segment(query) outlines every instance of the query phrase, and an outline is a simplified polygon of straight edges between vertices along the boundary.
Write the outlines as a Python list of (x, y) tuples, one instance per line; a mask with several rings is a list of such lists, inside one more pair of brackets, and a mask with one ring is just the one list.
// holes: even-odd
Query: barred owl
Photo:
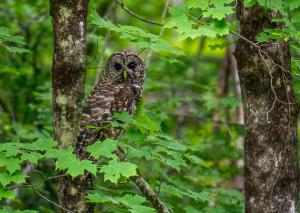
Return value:
[[(113, 113), (127, 112), (130, 114), (134, 114), (136, 110), (136, 105), (141, 99), (141, 93), (145, 76), (147, 70), (144, 62), (138, 54), (127, 51), (123, 51), (121, 52), (117, 52), (111, 55), (99, 81), (88, 97), (85, 105), (82, 111), (81, 128), (76, 147), (78, 157), (83, 159), (88, 157), (88, 153), (84, 150), (87, 146), (92, 144), (95, 140), (103, 140), (109, 138), (116, 138), (122, 131), (118, 128), (109, 127), (107, 128), (101, 128), (107, 125), (107, 121), (111, 121), (114, 120)], [(90, 128), (87, 126), (93, 126), (100, 127), (100, 129)]]

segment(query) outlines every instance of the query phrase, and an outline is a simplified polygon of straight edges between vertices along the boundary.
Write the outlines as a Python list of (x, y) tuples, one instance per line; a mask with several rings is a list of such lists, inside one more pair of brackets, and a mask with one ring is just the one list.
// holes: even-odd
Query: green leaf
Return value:
[(296, 13), (291, 17), (291, 21), (294, 25), (294, 23), (299, 23), (300, 21), (300, 12)]
[(157, 52), (165, 53), (169, 53), (172, 52), (172, 54), (179, 55), (184, 55), (184, 53), (176, 48), (173, 47), (168, 44), (168, 43), (161, 39), (154, 41), (150, 42), (138, 41), (134, 43), (140, 48), (143, 49), (143, 48), (147, 48), (153, 50)]
[[(0, 188), (0, 199), (4, 199), (2, 198), (9, 199), (14, 199), (15, 197), (15, 195), (12, 190), (1, 187)], [(1, 213), (1, 209), (0, 211)]]
[(112, 153), (116, 150), (117, 146), (117, 141), (109, 139), (102, 141), (97, 141), (93, 144), (87, 147), (86, 150), (91, 153), (92, 156), (96, 158), (98, 158), (101, 156), (105, 157), (109, 159), (117, 159), (117, 156), (114, 154)]
[(136, 172), (137, 166), (131, 163), (127, 162), (119, 162), (115, 160), (112, 160), (108, 162), (108, 165), (103, 165), (100, 171), (102, 173), (104, 173), (104, 179), (105, 181), (108, 180), (112, 182), (113, 183), (117, 184), (118, 181), (121, 176), (128, 178), (136, 175)]
[(212, 30), (210, 26), (210, 25), (205, 24), (201, 26), (198, 28), (199, 29), (194, 31), (195, 34), (192, 36), (191, 37), (191, 38), (196, 37), (204, 36), (212, 38), (215, 38), (217, 34), (216, 33), (213, 28)]
[(221, 7), (216, 7), (215, 9), (215, 7), (207, 9), (208, 10), (204, 12), (203, 15), (204, 18), (209, 17), (211, 17), (218, 20), (221, 20), (226, 17), (225, 16), (234, 12), (232, 8), (230, 7), (221, 6), (223, 7), (219, 6)]
[(197, 201), (210, 202), (213, 200), (210, 193), (204, 191), (202, 192), (194, 192), (190, 190), (187, 190), (187, 192), (183, 194), (185, 195), (192, 198)]
[(127, 206), (140, 205), (146, 201), (145, 198), (138, 195), (131, 195), (127, 194), (121, 198), (119, 198), (119, 201), (125, 205)]
[(203, 212), (208, 213), (226, 213), (228, 212), (227, 209), (222, 206), (208, 206), (210, 207), (206, 207), (202, 209)]
[(173, 17), (182, 16), (182, 15), (187, 13), (188, 12), (188, 8), (184, 5), (179, 5), (181, 6), (171, 7), (169, 8), (169, 12)]
[(23, 162), (24, 161), (28, 161), (32, 163), (38, 163), (39, 160), (45, 157), (45, 156), (39, 153), (35, 152), (26, 153), (24, 152), (21, 157), (21, 161)]
[(96, 10), (95, 11), (94, 10), (92, 14), (91, 12), (91, 24), (99, 26), (101, 26), (101, 28), (105, 28), (110, 29), (112, 30), (117, 28), (118, 27), (111, 22), (111, 21), (103, 19), (99, 16)]
[(11, 46), (7, 46), (5, 47), (9, 52), (14, 53), (26, 53), (31, 52), (27, 49), (18, 47)]
[(0, 29), (0, 39), (3, 40), (6, 38), (12, 37), (11, 36), (8, 28), (1, 26)]
[(49, 158), (55, 158), (57, 159), (56, 164), (56, 169), (61, 170), (67, 170), (67, 173), (71, 175), (72, 177), (76, 177), (80, 175), (83, 175), (85, 170), (89, 172), (94, 175), (96, 175), (97, 171), (97, 167), (92, 161), (86, 160), (79, 160), (73, 152), (73, 148), (69, 146), (70, 147), (68, 147), (64, 149), (56, 149), (48, 150), (46, 154)]
[(286, 11), (284, 7), (284, 3), (283, 0), (257, 0), (258, 4), (262, 6), (263, 7), (274, 10), (278, 10), (279, 11), (283, 14), (286, 14)]
[(13, 45), (14, 46), (7, 45), (13, 43), (19, 45), (23, 45), (25, 44), (24, 39), (22, 36), (16, 36), (11, 34), (9, 29), (5, 27), (0, 27), (0, 44), (6, 48), (6, 50), (7, 50), (12, 53), (22, 53), (31, 52), (27, 49), (22, 47), (18, 47)]
[(170, 18), (167, 22), (164, 27), (167, 28), (176, 28), (177, 32), (180, 34), (187, 34), (191, 31), (193, 24), (196, 24), (193, 21), (189, 20), (187, 16), (184, 14), (180, 16), (177, 16)]
[(140, 212), (147, 213), (155, 213), (156, 211), (155, 209), (145, 206), (142, 204), (146, 202), (145, 198), (138, 195), (134, 195), (126, 194), (125, 196), (121, 197), (111, 196), (104, 194), (102, 193), (104, 192), (92, 191), (94, 192), (87, 194), (88, 202), (99, 203), (111, 203), (113, 204), (122, 206), (123, 209), (125, 205), (129, 210), (129, 212), (136, 213), (142, 213)]
[(182, 157), (178, 156), (176, 158), (172, 159), (168, 159), (166, 160), (166, 164), (174, 168), (179, 172), (180, 172), (182, 166), (186, 166), (186, 162), (185, 161)]
[(25, 182), (25, 179), (27, 176), (20, 172), (16, 172), (12, 174), (10, 174), (7, 172), (3, 172), (1, 173), (0, 174), (0, 182), (2, 186), (5, 186), (11, 183), (20, 184)]
[(201, 8), (199, 9), (204, 10), (208, 8), (208, 1), (204, 0), (188, 0), (187, 3), (187, 5), (189, 9), (192, 8)]
[(132, 213), (142, 213), (140, 212), (147, 213), (154, 213), (158, 212), (154, 209), (146, 206), (137, 205), (133, 205), (135, 206), (131, 206), (129, 211)]
[(191, 206), (189, 206), (185, 208), (185, 212), (188, 213), (199, 213), (199, 210)]
[(22, 151), (20, 151), (20, 143), (2, 143), (0, 147), (0, 151), (5, 153), (6, 158), (7, 157), (10, 157), (18, 155), (20, 153), (22, 153)]
[(135, 123), (136, 127), (140, 129), (142, 133), (145, 133), (149, 131), (150, 133), (154, 133), (160, 130), (160, 126), (154, 121), (145, 113), (139, 113), (135, 118)]
[(6, 167), (6, 170), (8, 170), (10, 174), (14, 173), (15, 171), (20, 170), (20, 165), (21, 161), (19, 159), (15, 158), (8, 158), (2, 153), (0, 153), (0, 167)]
[(280, 40), (284, 38), (285, 36), (284, 32), (280, 29), (265, 29), (264, 31), (259, 34), (256, 38), (258, 42), (262, 43), (263, 42), (274, 40)]
[(220, 36), (224, 36), (229, 34), (229, 30), (227, 22), (223, 19), (222, 20), (218, 21), (220, 20), (213, 20), (208, 26), (209, 29), (213, 31), (218, 35)]
[(121, 198), (119, 198), (119, 202), (123, 204), (128, 207), (130, 212), (133, 213), (142, 213), (140, 212), (147, 213), (154, 213), (156, 212), (155, 209), (141, 205), (146, 201), (145, 198), (138, 195), (131, 195), (127, 194)]
[(49, 150), (56, 146), (57, 144), (57, 142), (55, 140), (51, 139), (40, 139), (36, 140), (36, 141), (32, 143), (28, 143), (22, 144), (22, 148), (30, 150), (36, 150), (34, 151), (45, 150)]
[(128, 114), (130, 113), (126, 112), (122, 112), (124, 113), (116, 113), (112, 116), (115, 118), (119, 120), (120, 121), (127, 123), (132, 123), (133, 119), (133, 117)]
[(300, 1), (296, 0), (287, 0), (287, 3), (290, 9), (293, 10), (300, 7)]
[(200, 158), (194, 155), (189, 154), (185, 154), (186, 159), (187, 158), (193, 163), (201, 165), (205, 165), (205, 162)]
[(211, 194), (207, 192), (204, 191), (200, 192), (195, 192), (185, 188), (181, 190), (179, 187), (176, 187), (172, 185), (164, 185), (164, 187), (162, 187), (162, 191), (165, 193), (177, 196), (178, 198), (182, 198), (184, 196), (188, 197), (195, 200), (195, 201), (208, 202), (212, 201), (213, 200)]
[(86, 196), (88, 200), (88, 202), (99, 203), (107, 203), (109, 202), (115, 204), (119, 204), (119, 201), (118, 200), (113, 198), (113, 197), (100, 193), (92, 192), (94, 193), (90, 193)]
[(26, 44), (23, 37), (21, 36), (12, 36), (9, 40), (10, 42), (14, 42), (14, 43), (23, 45)]
[(257, 0), (245, 0), (244, 2), (244, 6), (247, 8), (252, 7), (257, 4)]
[(211, 0), (211, 3), (216, 7), (218, 7), (226, 5), (231, 3), (235, 0)]

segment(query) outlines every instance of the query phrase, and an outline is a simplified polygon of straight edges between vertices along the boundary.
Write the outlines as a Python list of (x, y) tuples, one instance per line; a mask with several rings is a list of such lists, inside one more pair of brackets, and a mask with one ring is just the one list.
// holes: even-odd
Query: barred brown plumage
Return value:
[[(89, 157), (89, 155), (84, 149), (96, 141), (94, 140), (104, 140), (108, 138), (115, 138), (119, 136), (121, 132), (120, 128), (115, 128), (108, 125), (107, 121), (111, 121), (114, 120), (113, 113), (126, 112), (130, 114), (134, 114), (136, 110), (136, 105), (141, 99), (141, 92), (146, 72), (146, 67), (144, 61), (135, 53), (127, 51), (121, 51), (113, 54), (109, 59), (106, 67), (99, 81), (87, 99), (82, 111), (81, 127), (76, 146), (77, 154), (80, 159), (85, 159)], [(88, 128), (92, 126), (98, 128)]]

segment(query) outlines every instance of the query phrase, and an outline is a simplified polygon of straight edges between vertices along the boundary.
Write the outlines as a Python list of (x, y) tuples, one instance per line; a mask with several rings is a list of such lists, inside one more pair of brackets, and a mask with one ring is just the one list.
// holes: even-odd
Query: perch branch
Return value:
[[(160, 213), (170, 213), (170, 212), (166, 206), (160, 199), (156, 193), (155, 193), (151, 187), (143, 177), (137, 172), (138, 173), (137, 175), (130, 178), (138, 187), (145, 196), (152, 204), (153, 207)], [(121, 148), (122, 147), (118, 147), (115, 153), (119, 158), (121, 161), (125, 161), (126, 156), (124, 152)]]

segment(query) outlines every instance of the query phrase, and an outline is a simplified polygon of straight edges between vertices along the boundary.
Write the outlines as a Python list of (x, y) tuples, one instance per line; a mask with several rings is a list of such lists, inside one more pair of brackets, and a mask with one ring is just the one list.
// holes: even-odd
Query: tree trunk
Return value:
[[(71, 145), (75, 145), (77, 138), (79, 128), (80, 114), (80, 103), (84, 96), (84, 85), (86, 66), (85, 58), (86, 42), (86, 28), (88, 5), (88, 0), (50, 0), (50, 14), (52, 18), (54, 37), (54, 53), (52, 69), (52, 79), (53, 93), (52, 97), (54, 118), (54, 138), (58, 141), (60, 149)], [(65, 209), (75, 212), (87, 212), (89, 205), (84, 202), (84, 196), (87, 190), (88, 186), (83, 187), (77, 187), (76, 183), (80, 178), (71, 181), (71, 178), (69, 176), (59, 178), (58, 183), (58, 197), (60, 205)], [(61, 209), (61, 212), (68, 212), (65, 210)]]
[(298, 111), (295, 96), (293, 89), (291, 69), (291, 58), (288, 43), (281, 41), (274, 41), (256, 45), (256, 36), (265, 29), (280, 27), (278, 24), (271, 21), (275, 16), (279, 16), (274, 12), (270, 12), (258, 6), (245, 9), (242, 0), (238, 0), (238, 19), (240, 23), (240, 34), (235, 53), (237, 57), (238, 69), (240, 79), (245, 117), (246, 134), (245, 143), (245, 182), (246, 212), (251, 213), (265, 212), (270, 213), (296, 213), (297, 209), (298, 181), (298, 174), (297, 151), (296, 145), (297, 141), (297, 119)]

